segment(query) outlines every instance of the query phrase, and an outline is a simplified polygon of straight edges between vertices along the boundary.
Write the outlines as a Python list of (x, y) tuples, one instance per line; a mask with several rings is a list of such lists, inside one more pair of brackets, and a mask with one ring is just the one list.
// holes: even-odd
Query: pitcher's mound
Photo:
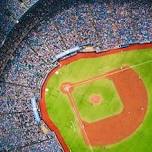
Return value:
[(92, 94), (94, 95), (91, 95), (89, 100), (92, 105), (97, 105), (101, 104), (103, 99), (102, 98), (100, 95)]

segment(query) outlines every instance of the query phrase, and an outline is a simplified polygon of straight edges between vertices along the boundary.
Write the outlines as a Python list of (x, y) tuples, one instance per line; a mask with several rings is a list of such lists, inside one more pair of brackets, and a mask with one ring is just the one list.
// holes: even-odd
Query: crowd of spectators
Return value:
[(19, 22), (19, 20), (24, 13), (33, 5), (39, 0), (1, 0), (0, 3), (0, 29), (1, 33), (0, 38), (0, 46), (1, 46), (5, 38), (5, 37), (13, 27), (15, 24)]
[[(0, 150), (8, 150), (12, 151), (21, 150), (22, 148), (36, 144), (39, 145), (39, 143), (42, 143), (48, 141), (53, 144), (47, 146), (46, 148), (49, 149), (49, 146), (54, 145), (58, 146), (58, 148), (60, 147), (58, 143), (55, 139), (56, 138), (49, 138), (46, 133), (45, 135), (42, 131), (39, 126), (36, 125), (34, 120), (32, 111), (28, 111), (30, 112), (19, 112), (6, 114), (1, 116), (1, 122), (0, 131), (1, 139), (3, 139), (4, 140), (0, 140)], [(54, 148), (53, 146), (52, 149)]]
[[(147, 3), (142, 3), (141, 1), (120, 3), (119, 2), (97, 2), (72, 6), (72, 7), (57, 14), (53, 17), (47, 17), (31, 30), (26, 37), (20, 44), (17, 49), (13, 51), (11, 58), (7, 64), (0, 78), (0, 150), (15, 150), (15, 148), (21, 148), (25, 151), (45, 151), (58, 152), (62, 151), (59, 146), (58, 141), (54, 138), (51, 139), (41, 131), (39, 127), (35, 124), (30, 102), (31, 97), (35, 95), (39, 97), (41, 86), (43, 81), (47, 74), (56, 64), (52, 64), (52, 56), (78, 45), (90, 44), (103, 50), (125, 46), (135, 43), (152, 42), (152, 6)], [(9, 7), (14, 11), (15, 12), (15, 6), (18, 6), (18, 12), (14, 13), (14, 17), (11, 17), (12, 21), (23, 14), (26, 8), (31, 6), (37, 0), (32, 0), (23, 5), (22, 5), (16, 0), (10, 1)], [(0, 53), (1, 56), (8, 56), (8, 54)], [(7, 31), (12, 25), (9, 27), (5, 27)], [(5, 15), (0, 14), (0, 18)], [(0, 61), (0, 65), (4, 62)], [(2, 28), (5, 25), (0, 25)]]
[(30, 100), (33, 95), (35, 95), (35, 91), (32, 89), (22, 86), (18, 86), (13, 84), (3, 83), (1, 81), (0, 86), (0, 109), (1, 107), (0, 116), (0, 151), (14, 151), (21, 150), (22, 148), (27, 151), (28, 147), (32, 150), (41, 149), (41, 152), (44, 148), (46, 150), (44, 151), (49, 151), (53, 152), (55, 147), (57, 150), (61, 149), (53, 133), (49, 133), (52, 134), (53, 138), (49, 135), (45, 134), (41, 129), (40, 126), (36, 125), (34, 118)]
[(40, 86), (39, 82), (50, 69), (51, 68), (51, 64), (44, 61), (43, 57), (41, 57), (26, 44), (23, 42), (20, 47), (16, 50), (13, 60), (10, 60), (7, 65), (0, 79), (1, 81), (5, 81), (8, 82), (22, 85), (27, 86), (31, 88), (39, 88)]
[(92, 44), (101, 48), (100, 50), (113, 48), (117, 47), (121, 47), (123, 45), (127, 45), (135, 43), (138, 43), (146, 41), (151, 41), (152, 37), (152, 31), (151, 33), (152, 25), (152, 9), (151, 5), (142, 4), (136, 3), (138, 4), (130, 3), (125, 3), (122, 5), (114, 4), (116, 3), (109, 4), (101, 2), (102, 3), (96, 3), (88, 5), (81, 5), (77, 7), (74, 7), (68, 10), (63, 12), (62, 15), (55, 16), (55, 23), (64, 39), (65, 43), (66, 43), (68, 48), (77, 44), (88, 43)]

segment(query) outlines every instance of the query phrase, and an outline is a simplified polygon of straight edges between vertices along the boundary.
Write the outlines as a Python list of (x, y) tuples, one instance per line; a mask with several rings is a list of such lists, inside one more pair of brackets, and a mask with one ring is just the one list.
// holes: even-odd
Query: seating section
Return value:
[[(48, 73), (58, 63), (52, 63), (52, 58), (56, 55), (66, 50), (79, 45), (90, 44), (102, 51), (130, 45), (136, 43), (152, 42), (152, 7), (149, 3), (149, 1), (145, 1), (137, 0), (136, 2), (119, 0), (120, 1), (111, 2), (107, 1), (103, 2), (96, 0), (92, 3), (87, 3), (83, 4), (75, 3), (75, 5), (70, 8), (57, 13), (55, 16), (51, 17), (46, 16), (39, 24), (30, 31), (16, 49), (12, 48), (13, 54), (10, 53), (0, 52), (0, 69), (7, 61), (7, 63), (0, 77), (0, 151), (15, 151), (19, 150), (26, 151), (60, 152), (63, 152), (59, 144), (54, 133), (50, 131), (51, 136), (44, 134), (40, 128), (35, 122), (30, 100), (34, 95), (40, 100), (40, 90), (43, 82)], [(0, 45), (2, 43), (8, 33), (26, 11), (38, 1), (36, 0), (1, 0), (0, 5), (1, 12), (0, 13)]]
[(0, 36), (0, 46), (2, 45), (4, 40), (5, 40), (5, 38), (9, 32), (18, 21), (25, 12), (39, 0), (1, 0), (0, 3), (0, 33), (1, 33)]

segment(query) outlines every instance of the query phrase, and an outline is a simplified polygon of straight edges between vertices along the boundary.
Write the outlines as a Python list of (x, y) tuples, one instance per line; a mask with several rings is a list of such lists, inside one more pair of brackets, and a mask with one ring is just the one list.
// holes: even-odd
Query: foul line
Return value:
[(86, 84), (95, 80), (98, 80), (108, 76), (112, 76), (113, 75), (127, 70), (134, 67), (138, 67), (148, 63), (151, 63), (152, 61), (152, 59), (138, 64), (137, 64), (127, 67), (121, 69), (110, 73), (105, 74), (101, 74), (91, 78), (81, 81), (74, 83), (70, 84), (74, 87), (79, 86), (85, 84)]
[(75, 101), (71, 93), (69, 92), (71, 91), (67, 91), (67, 94), (69, 99), (72, 106), (72, 108), (75, 114), (79, 125), (84, 134), (88, 144), (89, 144), (89, 147), (92, 152), (94, 152), (94, 151), (91, 145), (88, 137), (86, 132), (84, 128), (84, 126), (81, 120), (79, 112), (76, 105), (75, 106)]

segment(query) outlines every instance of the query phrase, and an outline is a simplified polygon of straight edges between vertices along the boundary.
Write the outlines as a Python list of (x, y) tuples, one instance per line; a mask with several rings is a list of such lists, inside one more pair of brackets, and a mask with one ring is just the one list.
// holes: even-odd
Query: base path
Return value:
[(96, 122), (92, 123), (88, 123), (83, 121), (84, 128), (91, 145), (94, 146), (98, 146), (112, 144), (116, 143), (130, 135), (137, 129), (142, 122), (144, 118), (147, 108), (147, 103), (148, 98), (147, 97), (147, 93), (143, 83), (139, 78), (137, 74), (134, 70), (126, 68), (128, 69), (108, 76), (108, 79), (111, 79), (115, 85), (121, 99), (123, 103), (124, 107), (123, 111), (118, 115), (107, 118), (103, 120), (100, 120)]

